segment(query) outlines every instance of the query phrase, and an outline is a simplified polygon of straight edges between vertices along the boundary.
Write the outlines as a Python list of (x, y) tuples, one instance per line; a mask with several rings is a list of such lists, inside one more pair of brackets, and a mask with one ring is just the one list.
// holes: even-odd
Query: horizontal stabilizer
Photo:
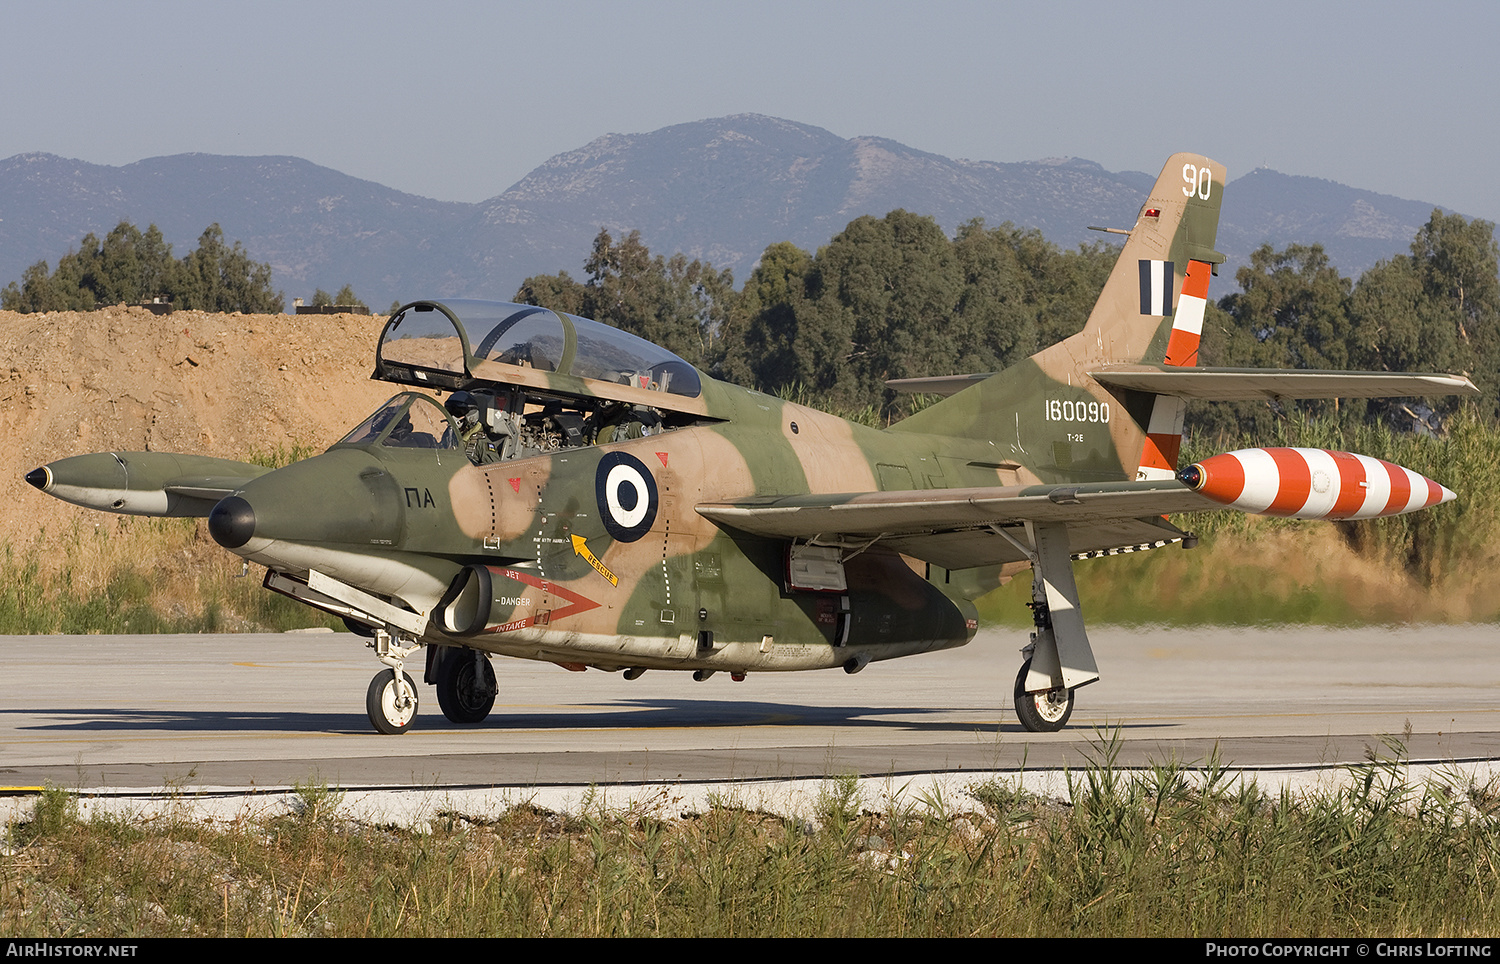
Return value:
[(1480, 394), (1476, 386), (1466, 376), (1441, 373), (1412, 373), (1171, 367), (1144, 365), (1109, 365), (1088, 373), (1094, 380), (1106, 387), (1196, 400), (1225, 401), (1296, 399), (1419, 397)]
[[(1468, 377), (1457, 374), (1215, 368), (1144, 365), (1109, 365), (1087, 373), (1100, 384), (1111, 388), (1209, 401), (1230, 401), (1292, 399), (1429, 397), (1452, 395), (1476, 395), (1480, 392)], [(985, 380), (995, 373), (968, 374), (887, 380), (886, 386), (898, 392), (949, 396)]]
[(886, 380), (885, 386), (899, 392), (914, 394), (929, 394), (950, 396), (990, 377), (993, 373), (972, 374), (899, 379)]

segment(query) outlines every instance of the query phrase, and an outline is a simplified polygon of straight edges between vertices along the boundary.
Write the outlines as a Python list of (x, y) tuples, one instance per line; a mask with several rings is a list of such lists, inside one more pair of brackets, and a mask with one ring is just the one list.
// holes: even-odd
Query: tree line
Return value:
[(24, 312), (71, 310), (86, 311), (102, 305), (142, 303), (161, 298), (179, 308), (221, 312), (274, 313), (284, 310), (284, 297), (271, 288), (271, 266), (253, 261), (239, 241), (227, 245), (219, 224), (212, 224), (200, 235), (197, 247), (179, 260), (172, 256), (172, 249), (154, 223), (144, 232), (125, 220), (101, 239), (89, 232), (76, 249), (61, 257), (55, 270), (49, 271), (45, 259), (25, 269), (19, 284), (12, 282), (0, 291), (0, 309)]
[[(635, 231), (618, 240), (601, 230), (585, 263), (583, 281), (563, 272), (526, 278), (514, 299), (593, 317), (660, 343), (717, 377), (780, 394), (799, 393), (846, 412), (874, 409), (886, 418), (899, 416), (901, 401), (883, 385), (886, 379), (1000, 370), (1081, 329), (1120, 251), (1101, 243), (1064, 251), (1032, 229), (970, 221), (949, 238), (933, 219), (897, 209), (883, 218), (859, 217), (814, 254), (784, 241), (768, 246), (742, 289), (736, 290), (730, 273), (682, 256), (652, 256)], [(1376, 264), (1354, 281), (1338, 273), (1320, 245), (1261, 246), (1235, 275), (1238, 288), (1207, 308), (1199, 362), (1224, 367), (1463, 372), (1483, 390), (1478, 407), (1491, 420), (1500, 414), (1500, 253), (1492, 223), (1435, 210), (1406, 253)], [(1258, 432), (1295, 411), (1440, 430), (1441, 418), (1459, 403), (1444, 399), (1191, 406), (1188, 429), (1197, 432)]]
[[(773, 393), (794, 393), (846, 412), (873, 411), (888, 419), (899, 416), (901, 401), (884, 386), (886, 379), (1000, 370), (1081, 329), (1120, 251), (1102, 242), (1065, 251), (1032, 229), (970, 221), (949, 238), (933, 218), (898, 210), (883, 217), (860, 216), (814, 254), (785, 241), (769, 245), (741, 289), (728, 271), (682, 255), (653, 255), (635, 231), (617, 239), (604, 229), (597, 234), (578, 280), (565, 271), (526, 278), (514, 298), (600, 320), (662, 345), (715, 376)], [(1353, 280), (1338, 273), (1320, 245), (1262, 246), (1234, 276), (1239, 288), (1207, 306), (1199, 363), (1225, 367), (1467, 372), (1484, 393), (1476, 404), (1493, 421), (1500, 412), (1500, 253), (1492, 223), (1435, 210), (1405, 253), (1377, 264)], [(204, 231), (195, 250), (177, 260), (155, 224), (143, 232), (124, 221), (101, 240), (91, 233), (51, 271), (41, 260), (0, 292), (0, 308), (19, 311), (77, 310), (164, 298), (178, 307), (212, 311), (281, 312), (285, 301), (271, 286), (271, 266), (254, 262), (239, 243), (227, 244), (217, 223)], [(1192, 406), (1190, 431), (1259, 433), (1294, 411), (1438, 430), (1454, 399)], [(335, 297), (318, 290), (313, 302), (359, 303), (347, 285)]]
[[(101, 240), (92, 231), (51, 270), (43, 259), (24, 270), (22, 278), (0, 290), (0, 309), (22, 312), (57, 311), (89, 311), (101, 306), (144, 303), (156, 300), (170, 302), (175, 308), (218, 312), (279, 313), (286, 307), (283, 295), (272, 287), (271, 265), (253, 261), (240, 241), (228, 245), (219, 224), (211, 224), (199, 237), (197, 247), (179, 260), (173, 257), (172, 248), (154, 223), (145, 232), (123, 220)], [(317, 288), (311, 303), (315, 305), (365, 305), (347, 284), (334, 295)]]

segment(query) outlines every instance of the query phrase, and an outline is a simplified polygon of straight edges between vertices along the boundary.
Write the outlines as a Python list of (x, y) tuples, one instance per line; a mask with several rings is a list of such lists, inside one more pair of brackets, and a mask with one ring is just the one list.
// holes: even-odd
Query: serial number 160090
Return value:
[(1110, 406), (1108, 402), (1047, 399), (1045, 403), (1045, 420), (1051, 422), (1070, 422), (1108, 424), (1110, 420)]

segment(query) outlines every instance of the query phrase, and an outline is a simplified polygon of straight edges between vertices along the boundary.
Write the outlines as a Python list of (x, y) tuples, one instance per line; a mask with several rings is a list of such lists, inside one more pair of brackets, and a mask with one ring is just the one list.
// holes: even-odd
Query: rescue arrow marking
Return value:
[(601, 562), (587, 546), (585, 537), (572, 533), (571, 539), (575, 554), (581, 556), (602, 576), (613, 586), (618, 586), (618, 577)]

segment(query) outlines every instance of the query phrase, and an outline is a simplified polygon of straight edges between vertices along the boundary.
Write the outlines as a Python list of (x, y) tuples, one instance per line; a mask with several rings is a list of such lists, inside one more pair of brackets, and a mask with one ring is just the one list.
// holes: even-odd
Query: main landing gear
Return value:
[(1099, 678), (1080, 612), (1066, 526), (1061, 524), (1025, 523), (1025, 543), (1001, 532), (1030, 557), (1033, 573), (1031, 608), (1036, 629), (1023, 653), (1025, 660), (1014, 682), (1014, 706), (1020, 723), (1029, 732), (1056, 732), (1066, 725), (1073, 709), (1075, 689)]
[(1026, 682), (1033, 662), (1028, 658), (1023, 664), (1015, 681), (1014, 694), (1014, 705), (1018, 718), (1025, 729), (1031, 732), (1054, 732), (1064, 728), (1074, 707), (1074, 691), (1061, 687), (1041, 692), (1026, 692)]
[(485, 719), (492, 709), (497, 693), (496, 679), (489, 659), (482, 653), (473, 649), (457, 647), (445, 647), (437, 667), (436, 680), (437, 697), (444, 716), (451, 722), (461, 725), (477, 724)]

